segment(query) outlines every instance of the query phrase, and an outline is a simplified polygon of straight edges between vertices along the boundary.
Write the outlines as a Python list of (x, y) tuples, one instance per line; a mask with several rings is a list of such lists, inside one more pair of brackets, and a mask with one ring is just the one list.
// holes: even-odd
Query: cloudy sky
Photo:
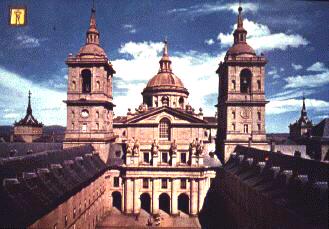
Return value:
[[(133, 109), (142, 102), (141, 92), (150, 78), (157, 73), (164, 37), (168, 37), (173, 70), (183, 81), (190, 93), (189, 100), (190, 104), (197, 109), (202, 106), (206, 115), (214, 115), (218, 89), (218, 77), (215, 73), (218, 65), (233, 42), (232, 33), (236, 24), (238, 2), (234, 1), (201, 1), (191, 0), (187, 1), (127, 0), (96, 0), (97, 27), (101, 34), (101, 44), (112, 62), (117, 73), (114, 77), (114, 102), (117, 106), (115, 110), (115, 115), (124, 115), (129, 107)], [(52, 0), (11, 1), (1, 0), (0, 5), (0, 23), (1, 36), (0, 43), (0, 90), (2, 94), (0, 98), (0, 125), (8, 125), (19, 119), (25, 114), (28, 89), (32, 91), (32, 103), (34, 114), (39, 120), (48, 125), (66, 125), (66, 109), (63, 101), (66, 97), (67, 69), (64, 61), (69, 53), (75, 54), (84, 43), (90, 15), (91, 0)], [(329, 114), (329, 29), (328, 25), (329, 11), (329, 3), (318, 1), (258, 0), (260, 1), (243, 1), (244, 28), (248, 31), (247, 42), (259, 53), (264, 53), (268, 60), (266, 67), (266, 95), (269, 102), (266, 108), (266, 132), (288, 132), (288, 124), (299, 118), (303, 92), (307, 98), (306, 103), (310, 118), (316, 123)], [(14, 3), (26, 5), (28, 10), (28, 26), (21, 28), (8, 27), (8, 6)]]

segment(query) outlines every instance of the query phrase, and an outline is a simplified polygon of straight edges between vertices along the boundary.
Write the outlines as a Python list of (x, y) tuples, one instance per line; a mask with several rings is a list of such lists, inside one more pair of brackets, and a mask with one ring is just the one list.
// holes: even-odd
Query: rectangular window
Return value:
[(68, 223), (68, 219), (67, 214), (64, 219), (64, 224), (66, 227)]
[(74, 207), (73, 212), (73, 218), (77, 217), (76, 216), (76, 209)]
[(234, 80), (232, 80), (232, 90), (234, 90), (235, 92), (236, 88), (236, 81)]
[(248, 125), (246, 124), (244, 124), (244, 133), (248, 133)]
[(162, 162), (164, 163), (168, 163), (168, 153), (166, 152), (162, 152)]
[(186, 163), (187, 162), (187, 158), (186, 153), (181, 152), (183, 153), (180, 154), (181, 158), (180, 159), (181, 163)]
[(143, 181), (143, 188), (145, 188), (145, 189), (149, 187), (149, 182), (147, 178), (144, 178)]
[(232, 130), (235, 131), (236, 129), (236, 124), (234, 122), (232, 125)]
[(115, 187), (119, 187), (119, 177), (114, 177), (113, 183), (114, 182), (113, 186)]
[(85, 122), (82, 126), (82, 132), (87, 132), (87, 124)]
[(186, 179), (181, 179), (180, 188), (182, 189), (186, 189)]
[(144, 152), (143, 155), (143, 160), (145, 163), (149, 163), (150, 162), (149, 153), (148, 152)]
[(262, 81), (258, 80), (257, 81), (258, 90), (261, 90), (261, 82)]
[(261, 124), (257, 124), (258, 128), (258, 131), (262, 130), (261, 129)]
[(167, 183), (167, 179), (162, 179), (161, 182), (162, 180), (161, 185), (162, 190), (163, 189), (167, 189), (168, 184)]
[(261, 112), (257, 112), (258, 119), (260, 122), (261, 118)]
[(232, 113), (232, 119), (236, 119), (236, 112), (234, 110)]

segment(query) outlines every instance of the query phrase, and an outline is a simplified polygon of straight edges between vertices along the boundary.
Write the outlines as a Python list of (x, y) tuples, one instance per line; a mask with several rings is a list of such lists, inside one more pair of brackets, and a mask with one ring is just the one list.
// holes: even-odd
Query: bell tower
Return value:
[(219, 77), (218, 116), (217, 149), (222, 160), (226, 161), (237, 145), (243, 145), (268, 150), (269, 145), (266, 139), (265, 124), (265, 106), (266, 104), (264, 87), (265, 79), (265, 66), (267, 61), (263, 54), (257, 56), (253, 48), (248, 45), (246, 39), (247, 31), (243, 28), (242, 9), (241, 5), (238, 10), (239, 12), (238, 16), (237, 27), (234, 33), (234, 42), (231, 48), (227, 52), (223, 62), (221, 62), (216, 72)]
[(69, 54), (66, 63), (68, 67), (68, 82), (67, 99), (65, 102), (67, 105), (67, 126), (65, 134), (64, 148), (72, 147), (84, 144), (92, 144), (95, 149), (100, 155), (102, 159), (106, 161), (110, 142), (114, 139), (112, 120), (113, 119), (112, 86), (112, 77), (115, 72), (110, 61), (101, 47), (99, 43), (99, 33), (96, 27), (96, 12), (94, 6), (91, 11), (90, 23), (86, 35), (86, 43), (80, 49), (77, 55)]

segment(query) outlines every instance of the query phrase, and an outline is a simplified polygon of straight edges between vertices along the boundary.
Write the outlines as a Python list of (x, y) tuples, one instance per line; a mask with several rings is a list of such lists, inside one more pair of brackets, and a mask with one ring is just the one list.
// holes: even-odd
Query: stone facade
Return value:
[(223, 62), (221, 62), (216, 72), (219, 76), (219, 80), (218, 115), (218, 130), (217, 134), (218, 148), (222, 160), (226, 161), (237, 145), (241, 145), (250, 146), (262, 149), (269, 149), (269, 145), (266, 139), (265, 124), (265, 106), (267, 102), (265, 99), (265, 65), (267, 62), (263, 55), (257, 56), (252, 48), (246, 43), (246, 36), (247, 32), (243, 27), (243, 22), (241, 12), (243, 8), (239, 7), (238, 26), (234, 33), (234, 44), (227, 52)]
[[(116, 170), (110, 170), (112, 182), (111, 188), (112, 196), (112, 205), (120, 209), (127, 214), (139, 214), (142, 209), (152, 214), (158, 214), (162, 210), (173, 215), (178, 215), (180, 211), (196, 216), (202, 208), (204, 198), (210, 186), (211, 179), (215, 177), (215, 168), (219, 166), (219, 162), (214, 155), (209, 156), (212, 129), (216, 128), (216, 124), (208, 121), (212, 119), (203, 117), (202, 108), (197, 114), (188, 103), (188, 92), (179, 78), (172, 72), (170, 59), (168, 53), (168, 44), (165, 40), (163, 55), (160, 61), (160, 71), (148, 83), (142, 93), (144, 101), (134, 113), (129, 110), (126, 116), (122, 116), (114, 118), (114, 131), (117, 143), (124, 143), (126, 147), (124, 165)], [(211, 165), (207, 164), (204, 160), (218, 162)]]

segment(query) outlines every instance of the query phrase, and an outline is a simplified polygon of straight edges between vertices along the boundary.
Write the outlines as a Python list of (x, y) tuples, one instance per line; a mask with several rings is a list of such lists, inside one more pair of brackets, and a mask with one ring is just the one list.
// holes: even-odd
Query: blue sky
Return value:
[[(233, 41), (232, 33), (237, 19), (237, 1), (155, 1), (95, 0), (96, 8), (97, 27), (101, 34), (101, 45), (111, 60), (117, 73), (114, 77), (114, 102), (117, 106), (115, 110), (115, 115), (124, 115), (129, 107), (133, 109), (142, 102), (141, 92), (150, 78), (155, 75), (159, 67), (158, 63), (163, 46), (161, 42), (167, 35), (169, 42), (169, 52), (173, 62), (172, 66), (175, 74), (180, 77), (190, 93), (189, 100), (190, 104), (197, 109), (202, 107), (206, 115), (214, 115), (218, 89), (218, 77), (215, 73), (218, 65)], [(32, 105), (36, 118), (48, 125), (57, 124), (66, 126), (66, 109), (63, 101), (66, 97), (67, 69), (64, 61), (69, 53), (76, 54), (85, 41), (85, 33), (88, 27), (92, 1), (86, 0), (9, 1), (1, 0), (0, 29), (2, 33), (0, 41), (0, 90), (3, 94), (0, 98), (0, 125), (11, 124), (23, 116), (26, 108), (28, 89), (32, 90)], [(266, 95), (269, 102), (266, 109), (266, 132), (288, 132), (288, 124), (299, 118), (303, 92), (307, 98), (306, 103), (310, 118), (316, 123), (329, 114), (329, 28), (328, 24), (329, 12), (329, 3), (317, 1), (294, 1), (273, 0), (269, 1), (242, 1), (244, 25), (248, 32), (247, 41), (259, 55), (262, 51), (269, 61), (266, 67)], [(28, 12), (28, 26), (20, 28), (8, 27), (8, 6), (16, 3), (27, 5)]]

